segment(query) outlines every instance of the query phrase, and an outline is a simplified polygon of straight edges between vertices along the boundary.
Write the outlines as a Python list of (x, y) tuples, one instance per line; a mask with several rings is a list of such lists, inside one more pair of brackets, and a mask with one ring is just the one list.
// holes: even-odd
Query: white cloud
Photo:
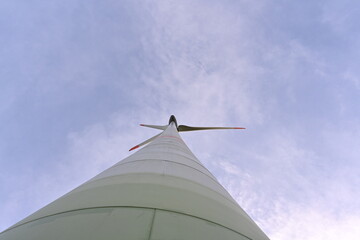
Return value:
[[(356, 200), (360, 197), (360, 191), (358, 191), (359, 178), (356, 174), (357, 170), (333, 169), (331, 165), (332, 160), (328, 159), (328, 168), (334, 171), (330, 172), (322, 167), (320, 156), (298, 144), (294, 135), (272, 133), (267, 143), (268, 149), (258, 149), (259, 153), (252, 149), (247, 150), (253, 154), (240, 154), (247, 157), (241, 159), (241, 163), (234, 164), (234, 159), (218, 162), (214, 160), (213, 165), (221, 169), (217, 174), (219, 180), (244, 209), (273, 240), (298, 239), (338, 239), (346, 236), (350, 239), (358, 239), (360, 235), (358, 229), (360, 206)], [(350, 150), (348, 155), (344, 153), (344, 157), (354, 156)], [(247, 164), (248, 160), (253, 162), (254, 166)], [(335, 136), (328, 139), (337, 139)]]
[[(262, 72), (260, 68), (246, 58), (250, 53), (246, 47), (253, 42), (241, 36), (250, 30), (242, 26), (242, 19), (237, 13), (230, 11), (222, 5), (211, 3), (204, 6), (199, 2), (193, 2), (186, 4), (174, 4), (167, 2), (160, 2), (148, 8), (153, 17), (153, 23), (151, 27), (151, 35), (144, 40), (144, 47), (155, 63), (156, 74), (145, 72), (144, 82), (148, 87), (146, 97), (154, 101), (158, 100), (160, 109), (167, 111), (173, 111), (181, 113), (188, 121), (192, 121), (202, 124), (210, 124), (214, 123), (221, 124), (227, 120), (229, 113), (243, 122), (253, 121), (258, 122), (262, 119), (257, 102), (252, 97), (250, 88), (256, 88), (256, 77)], [(194, 10), (201, 7), (201, 11)], [(219, 13), (223, 18), (218, 18)]]
[[(338, 85), (331, 85), (331, 75), (340, 76), (357, 86), (359, 82), (351, 69), (345, 74), (334, 74), (329, 59), (313, 46), (306, 45), (304, 39), (293, 33), (289, 34), (286, 29), (293, 29), (293, 24), (281, 29), (270, 17), (272, 10), (279, 6), (272, 2), (235, 1), (237, 5), (215, 1), (159, 1), (143, 3), (129, 10), (137, 21), (132, 27), (137, 28), (134, 35), (131, 27), (120, 30), (116, 27), (123, 19), (106, 26), (107, 31), (119, 30), (115, 35), (107, 34), (96, 40), (102, 43), (101, 47), (93, 42), (83, 49), (74, 42), (71, 47), (80, 51), (73, 59), (71, 49), (63, 53), (72, 59), (58, 69), (50, 68), (50, 75), (69, 82), (60, 85), (55, 79), (48, 85), (48, 76), (34, 75), (42, 78), (40, 91), (51, 94), (64, 86), (74, 88), (75, 95), (84, 94), (84, 87), (94, 88), (109, 84), (130, 93), (126, 108), (105, 113), (104, 119), (86, 124), (67, 135), (67, 147), (61, 155), (55, 155), (49, 171), (29, 173), (16, 188), (24, 191), (11, 193), (3, 206), (2, 215), (11, 215), (24, 210), (17, 206), (26, 205), (22, 199), (29, 199), (35, 203), (33, 210), (64, 193), (127, 155), (128, 148), (155, 134), (152, 130), (137, 128), (136, 123), (165, 124), (170, 114), (176, 114), (180, 124), (195, 125), (238, 125), (248, 127), (247, 131), (239, 133), (225, 132), (184, 133), (184, 138), (202, 161), (210, 168), (241, 205), (269, 234), (273, 239), (335, 239), (344, 238), (352, 239), (360, 234), (355, 227), (360, 222), (357, 213), (360, 207), (350, 202), (360, 197), (355, 185), (359, 183), (355, 162), (359, 156), (358, 145), (359, 129), (350, 129), (358, 124), (357, 120), (338, 122), (352, 127), (333, 131), (337, 126), (330, 124), (334, 119), (315, 110), (313, 106), (320, 102), (318, 109), (322, 110), (336, 94), (324, 98), (324, 84), (320, 84), (324, 79), (331, 93), (336, 92)], [(348, 17), (339, 22), (335, 6), (325, 13), (324, 21), (339, 29), (348, 23)], [(112, 81), (130, 65), (122, 66), (121, 61), (130, 62), (134, 77), (129, 80), (122, 76), (119, 81)], [(93, 20), (94, 28), (86, 36), (102, 36), (101, 22)], [(355, 110), (346, 102), (342, 102), (345, 113)], [(0, 109), (7, 109), (14, 100), (10, 97)], [(316, 114), (327, 120), (316, 124)], [(308, 130), (306, 121), (319, 127)], [(24, 182), (30, 182), (34, 187), (29, 189)], [(79, 68), (76, 60), (83, 63), (83, 68)], [(62, 29), (68, 29), (66, 23), (61, 23)], [(118, 70), (111, 74), (112, 65)], [(104, 19), (101, 12), (97, 12), (99, 18)], [(143, 45), (132, 45), (132, 40)], [(47, 199), (43, 198), (44, 192), (48, 192)], [(315, 97), (308, 101), (311, 92)], [(63, 38), (60, 30), (59, 41)], [(129, 82), (136, 79), (136, 84)]]
[(273, 240), (297, 239), (306, 240), (329, 240), (342, 238), (344, 239), (355, 240), (360, 238), (360, 229), (358, 228), (360, 221), (359, 213), (352, 213), (344, 215), (334, 213), (331, 209), (326, 209), (326, 207), (320, 208), (316, 206), (289, 204), (284, 203), (286, 206), (282, 206), (281, 210), (277, 210), (275, 214), (265, 221), (262, 222), (266, 227), (269, 232), (269, 237)]

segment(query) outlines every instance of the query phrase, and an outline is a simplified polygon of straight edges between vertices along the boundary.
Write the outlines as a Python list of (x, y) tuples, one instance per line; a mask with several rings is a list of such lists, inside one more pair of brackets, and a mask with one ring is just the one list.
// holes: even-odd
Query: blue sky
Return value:
[(79, 185), (96, 174), (129, 155), (128, 149), (157, 133), (156, 130), (137, 127), (139, 123), (166, 124), (170, 115), (175, 114), (180, 124), (203, 126), (244, 126), (246, 131), (223, 131), (183, 133), (183, 138), (195, 154), (270, 237), (275, 240), (295, 239), (360, 239), (360, 209), (360, 109), (357, 105), (360, 101), (360, 31), (359, 27), (360, 3), (348, 0), (308, 1), (235, 0), (215, 1), (196, 0), (188, 1), (93, 1), (89, 0), (35, 1), (15, 0), (0, 2), (0, 217), (0, 230), (3, 230)]

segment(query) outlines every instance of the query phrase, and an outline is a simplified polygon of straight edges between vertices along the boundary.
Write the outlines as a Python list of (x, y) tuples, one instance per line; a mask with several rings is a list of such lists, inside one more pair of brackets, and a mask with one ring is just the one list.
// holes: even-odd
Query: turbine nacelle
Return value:
[[(246, 129), (242, 127), (194, 127), (183, 125), (179, 125), (178, 127), (177, 121), (174, 115), (171, 115), (169, 120), (169, 124), (167, 125), (154, 125), (140, 124), (140, 126), (142, 126), (157, 129), (161, 130), (165, 130), (170, 124), (174, 123), (178, 132), (190, 131), (207, 130), (226, 129)], [(135, 146), (128, 151), (131, 151), (141, 146), (145, 145), (153, 140), (161, 134), (162, 133), (160, 133), (145, 141)]]
[(169, 125), (172, 123), (170, 122), (174, 122), (176, 126), (177, 127), (178, 127), (177, 122), (177, 121), (174, 115), (171, 115), (169, 121)]

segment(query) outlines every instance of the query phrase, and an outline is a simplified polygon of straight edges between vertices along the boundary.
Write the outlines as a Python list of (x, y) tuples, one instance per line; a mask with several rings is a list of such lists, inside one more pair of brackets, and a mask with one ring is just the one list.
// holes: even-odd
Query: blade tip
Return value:
[(135, 146), (128, 151), (131, 151), (140, 147), (138, 144), (137, 146)]
[(233, 129), (245, 129), (247, 128), (240, 127), (236, 127)]

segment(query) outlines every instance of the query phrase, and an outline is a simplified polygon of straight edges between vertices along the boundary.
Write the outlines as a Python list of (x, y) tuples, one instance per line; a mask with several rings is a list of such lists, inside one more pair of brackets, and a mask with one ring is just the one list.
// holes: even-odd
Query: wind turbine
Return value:
[(41, 209), (6, 230), (0, 234), (0, 240), (21, 239), (32, 240), (67, 239), (142, 240), (167, 240), (171, 239), (182, 240), (217, 240), (221, 239), (242, 240), (270, 240), (215, 178), (201, 163), (190, 150), (179, 135), (179, 131), (188, 131), (214, 129), (244, 129), (242, 128), (192, 127), (177, 124), (175, 116), (171, 116), (168, 125), (161, 126), (155, 125), (142, 125), (162, 130), (161, 133), (132, 148), (131, 150), (147, 144), (148, 145)]
[[(171, 123), (175, 124), (175, 126), (178, 132), (192, 131), (207, 130), (226, 129), (246, 129), (242, 127), (194, 127), (183, 125), (179, 125), (178, 127), (177, 121), (174, 115), (171, 115), (169, 120), (169, 124), (160, 126), (161, 125), (152, 125), (140, 124), (140, 126), (142, 126), (157, 129), (161, 130), (165, 130)], [(131, 148), (129, 151), (131, 151), (142, 146), (147, 144), (152, 141), (156, 138), (162, 134), (160, 133)]]

